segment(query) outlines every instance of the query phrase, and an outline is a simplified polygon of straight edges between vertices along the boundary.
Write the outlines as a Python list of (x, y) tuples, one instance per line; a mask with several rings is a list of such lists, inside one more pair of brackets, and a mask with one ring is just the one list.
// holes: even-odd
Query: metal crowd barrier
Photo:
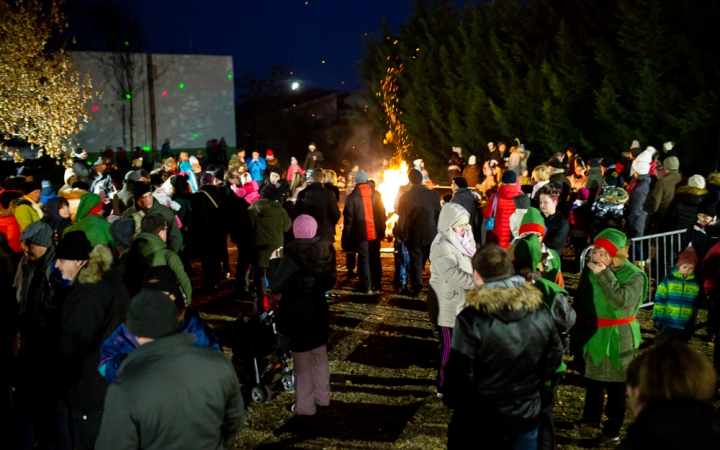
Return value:
[[(652, 306), (655, 290), (658, 285), (676, 263), (677, 257), (689, 243), (684, 242), (685, 229), (675, 231), (644, 236), (630, 239), (630, 246), (628, 263), (640, 262), (641, 267), (647, 273), (649, 280), (649, 286), (646, 301), (640, 307)], [(585, 261), (588, 254), (592, 249), (592, 245), (581, 255), (580, 265), (581, 271), (585, 266)]]

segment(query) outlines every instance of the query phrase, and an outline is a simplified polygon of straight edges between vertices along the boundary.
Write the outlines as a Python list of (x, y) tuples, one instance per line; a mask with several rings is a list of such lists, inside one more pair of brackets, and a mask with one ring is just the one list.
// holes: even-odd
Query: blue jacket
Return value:
[(252, 177), (253, 181), (261, 182), (263, 179), (263, 172), (267, 166), (266, 162), (264, 158), (259, 157), (257, 161), (253, 161), (251, 158), (248, 162), (247, 160), (247, 165), (248, 171)]
[[(108, 383), (112, 383), (115, 379), (118, 369), (125, 358), (135, 349), (139, 347), (135, 335), (128, 330), (125, 324), (121, 324), (103, 343), (100, 350), (100, 357), (98, 370)], [(186, 333), (193, 335), (195, 346), (210, 347), (221, 350), (217, 337), (214, 334), (200, 318), (196, 317), (183, 320), (180, 331)]]

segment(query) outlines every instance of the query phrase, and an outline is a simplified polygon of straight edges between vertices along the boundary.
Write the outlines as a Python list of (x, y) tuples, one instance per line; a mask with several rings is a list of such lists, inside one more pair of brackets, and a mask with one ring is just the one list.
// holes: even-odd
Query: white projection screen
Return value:
[[(151, 54), (152, 63), (155, 68), (154, 90), (156, 118), (156, 147), (159, 151), (166, 138), (170, 139), (172, 150), (205, 148), (207, 140), (225, 138), (229, 147), (236, 146), (233, 63), (231, 56)], [(135, 86), (131, 94), (133, 106), (132, 114), (134, 146), (149, 150), (151, 146), (151, 124), (150, 101), (147, 71), (147, 54), (130, 54), (131, 64), (120, 62), (109, 53), (87, 52), (73, 52), (72, 57), (81, 73), (88, 73), (92, 76), (93, 92), (101, 92), (86, 106), (91, 117), (77, 137), (78, 144), (91, 153), (98, 153), (108, 145), (115, 149), (121, 145), (130, 152), (130, 133), (129, 118), (130, 100), (118, 79), (127, 80), (128, 77), (118, 76), (116, 72), (134, 65), (132, 81)]]

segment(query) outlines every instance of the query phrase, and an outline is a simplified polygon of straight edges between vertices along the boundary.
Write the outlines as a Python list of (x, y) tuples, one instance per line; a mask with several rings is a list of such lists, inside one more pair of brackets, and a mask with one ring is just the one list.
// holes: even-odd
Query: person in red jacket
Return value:
[[(486, 243), (496, 243), (506, 250), (511, 242), (511, 236), (510, 217), (515, 211), (514, 197), (522, 193), (516, 187), (517, 175), (512, 171), (506, 171), (502, 177), (502, 183), (497, 193), (491, 195), (483, 212), (483, 215), (486, 220), (494, 216), (494, 228), (487, 231), (486, 239)], [(497, 196), (497, 204), (495, 208), (495, 200)]]
[(20, 227), (14, 215), (14, 207), (17, 200), (22, 197), (22, 193), (11, 191), (3, 191), (0, 195), (0, 232), (5, 234), (9, 245), (13, 251), (19, 253), (23, 251), (21, 246), (20, 239), (21, 232)]

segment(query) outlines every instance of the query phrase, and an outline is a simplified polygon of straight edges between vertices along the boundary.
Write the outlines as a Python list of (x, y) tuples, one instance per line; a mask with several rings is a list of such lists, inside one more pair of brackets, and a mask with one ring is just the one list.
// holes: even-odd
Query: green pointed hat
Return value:
[(76, 222), (80, 220), (88, 215), (92, 213), (95, 208), (102, 204), (102, 200), (97, 194), (91, 193), (84, 193), (81, 197), (76, 213), (75, 220)]
[(625, 234), (618, 230), (613, 228), (607, 228), (599, 233), (596, 237), (593, 245), (602, 248), (607, 251), (608, 254), (611, 258), (615, 258), (619, 250), (624, 248), (627, 243), (627, 238)]
[(542, 255), (541, 244), (538, 238), (535, 234), (530, 234), (530, 235), (518, 240), (515, 244), (513, 252), (514, 260), (519, 261), (528, 262), (532, 268), (533, 271), (536, 270), (539, 264), (542, 260)]
[(540, 233), (544, 237), (546, 233), (546, 228), (544, 219), (540, 211), (536, 208), (530, 206), (527, 211), (523, 217), (519, 231), (521, 236), (523, 233), (534, 232)]

